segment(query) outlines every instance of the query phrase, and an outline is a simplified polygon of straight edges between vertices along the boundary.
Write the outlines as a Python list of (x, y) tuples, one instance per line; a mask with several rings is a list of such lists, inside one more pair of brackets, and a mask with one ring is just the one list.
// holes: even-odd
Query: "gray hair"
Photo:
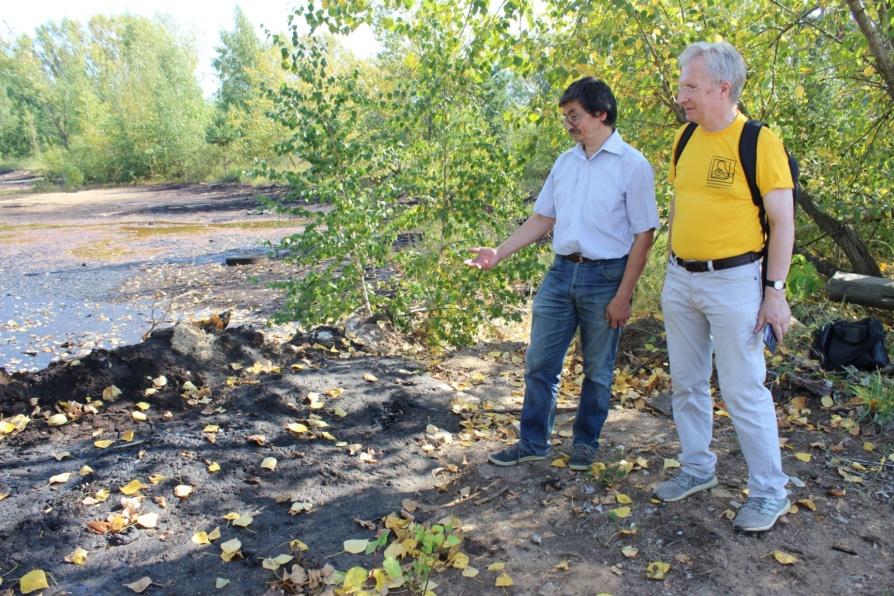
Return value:
[(746, 68), (744, 60), (740, 54), (732, 45), (725, 41), (711, 43), (707, 42), (695, 42), (686, 47), (677, 60), (681, 68), (685, 66), (692, 60), (700, 56), (704, 58), (707, 72), (714, 82), (718, 84), (725, 81), (730, 83), (730, 97), (737, 103), (746, 79)]

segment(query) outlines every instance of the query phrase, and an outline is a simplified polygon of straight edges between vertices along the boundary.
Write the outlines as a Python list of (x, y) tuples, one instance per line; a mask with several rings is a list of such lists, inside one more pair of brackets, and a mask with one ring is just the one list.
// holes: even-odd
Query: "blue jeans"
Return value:
[(549, 443), (555, 419), (555, 404), (563, 361), (576, 330), (580, 327), (585, 376), (573, 432), (573, 445), (598, 449), (598, 438), (608, 413), (620, 328), (612, 329), (605, 317), (606, 307), (616, 294), (628, 257), (591, 262), (575, 263), (557, 256), (534, 300), (530, 344), (526, 355), (525, 396), (521, 420), (521, 449), (539, 455), (548, 454), (551, 448)]

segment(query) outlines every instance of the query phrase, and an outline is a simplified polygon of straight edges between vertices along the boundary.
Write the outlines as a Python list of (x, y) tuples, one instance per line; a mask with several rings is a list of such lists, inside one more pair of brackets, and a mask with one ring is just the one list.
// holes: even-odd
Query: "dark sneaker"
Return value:
[(590, 468), (594, 461), (596, 452), (595, 450), (585, 446), (574, 446), (571, 458), (569, 464), (569, 469), (575, 471), (585, 471)]
[(537, 461), (546, 459), (547, 455), (538, 455), (524, 451), (518, 444), (490, 455), (488, 460), (493, 464), (499, 466), (512, 466), (529, 461)]
[(787, 498), (779, 499), (774, 499), (762, 497), (749, 497), (739, 511), (734, 520), (733, 525), (735, 530), (756, 532), (770, 530), (779, 518), (790, 510), (791, 504)]
[(708, 478), (699, 478), (685, 472), (680, 472), (677, 476), (658, 485), (653, 492), (653, 496), (666, 502), (674, 502), (679, 501), (697, 492), (715, 487), (718, 483), (715, 474)]

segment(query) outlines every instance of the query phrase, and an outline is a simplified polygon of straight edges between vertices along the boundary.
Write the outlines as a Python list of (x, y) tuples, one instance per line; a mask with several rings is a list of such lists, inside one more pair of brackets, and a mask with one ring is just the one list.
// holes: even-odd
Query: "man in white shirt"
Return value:
[(574, 426), (570, 470), (586, 471), (594, 461), (599, 436), (608, 413), (619, 332), (629, 318), (634, 287), (645, 266), (658, 220), (652, 168), (642, 154), (623, 141), (615, 128), (617, 102), (607, 84), (590, 76), (572, 83), (558, 102), (564, 114), (564, 126), (577, 145), (558, 157), (535, 203), (534, 212), (499, 248), (473, 248), (476, 257), (465, 262), (470, 266), (486, 270), (553, 230), (553, 249), (557, 255), (534, 300), (530, 342), (526, 357), (525, 381), (526, 385), (519, 443), (489, 456), (490, 463), (504, 467), (547, 458), (551, 450), (550, 437), (554, 423), (556, 396), (564, 358), (576, 330), (580, 327), (585, 376)]

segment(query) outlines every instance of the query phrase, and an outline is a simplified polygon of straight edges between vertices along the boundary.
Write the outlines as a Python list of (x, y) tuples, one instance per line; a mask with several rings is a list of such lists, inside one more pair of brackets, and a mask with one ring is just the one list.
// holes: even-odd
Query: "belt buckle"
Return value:
[(584, 258), (582, 254), (580, 253), (573, 253), (567, 256), (567, 258), (573, 262), (579, 263), (583, 263), (584, 262)]
[(713, 271), (713, 263), (711, 260), (705, 261), (690, 259), (685, 259), (679, 258), (684, 269), (686, 269), (692, 272)]

